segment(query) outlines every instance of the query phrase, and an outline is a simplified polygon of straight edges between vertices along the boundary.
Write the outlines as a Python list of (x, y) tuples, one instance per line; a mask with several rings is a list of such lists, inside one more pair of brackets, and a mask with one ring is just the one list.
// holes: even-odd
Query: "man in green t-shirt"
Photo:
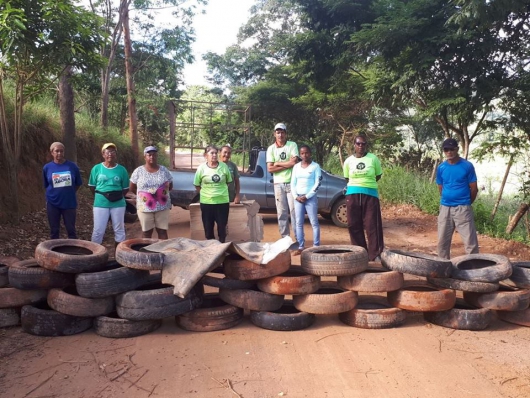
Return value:
[(295, 233), (296, 220), (294, 206), (294, 198), (292, 197), (290, 184), (293, 166), (300, 160), (297, 144), (291, 141), (287, 141), (287, 133), (285, 124), (279, 122), (275, 127), (274, 132), (275, 142), (267, 150), (266, 159), (268, 171), (273, 174), (274, 189), (278, 220), (279, 231), (282, 237), (290, 236), (289, 220), (288, 216), (290, 212), (291, 224)]

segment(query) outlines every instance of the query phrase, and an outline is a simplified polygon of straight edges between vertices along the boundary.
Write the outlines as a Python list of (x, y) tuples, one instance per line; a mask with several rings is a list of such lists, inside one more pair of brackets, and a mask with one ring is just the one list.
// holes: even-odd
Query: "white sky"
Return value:
[(205, 8), (206, 14), (199, 14), (195, 16), (193, 24), (196, 34), (196, 41), (192, 46), (195, 59), (194, 64), (187, 65), (184, 70), (184, 79), (186, 86), (193, 85), (208, 85), (204, 77), (207, 73), (206, 64), (202, 59), (202, 55), (209, 51), (222, 54), (227, 47), (237, 42), (237, 34), (239, 29), (250, 17), (249, 9), (255, 2), (255, 0), (209, 0), (209, 4)]

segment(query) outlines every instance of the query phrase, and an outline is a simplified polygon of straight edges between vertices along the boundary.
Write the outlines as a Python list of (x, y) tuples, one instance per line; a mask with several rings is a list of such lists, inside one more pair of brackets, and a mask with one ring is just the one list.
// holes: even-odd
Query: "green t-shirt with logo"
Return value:
[(232, 182), (228, 184), (229, 196), (229, 201), (232, 202), (234, 201), (236, 193), (235, 180), (240, 178), (238, 168), (236, 164), (230, 161), (225, 162), (225, 163), (229, 169), (232, 177)]
[(230, 171), (225, 163), (219, 162), (217, 167), (213, 168), (209, 167), (206, 163), (201, 164), (196, 171), (193, 185), (201, 187), (200, 194), (200, 203), (207, 204), (218, 204), (229, 203), (228, 183), (232, 182), (232, 177)]
[[(108, 168), (103, 165), (103, 163), (99, 163), (92, 168), (89, 179), (88, 185), (95, 188), (96, 191), (104, 192), (121, 191), (124, 189), (129, 188), (129, 178), (127, 170), (123, 166), (118, 164), (112, 168)], [(95, 193), (94, 207), (110, 208), (125, 207), (126, 205), (124, 198), (114, 202), (109, 201), (105, 196), (98, 193)]]
[(353, 155), (347, 158), (344, 164), (343, 170), (344, 172), (344, 177), (349, 179), (347, 186), (366, 188), (377, 189), (378, 187), (376, 180), (376, 176), (382, 175), (382, 168), (379, 160), (373, 153), (367, 153), (364, 157), (358, 158)]
[[(292, 156), (299, 156), (298, 147), (296, 143), (291, 141), (286, 141), (285, 145), (279, 148), (275, 143), (268, 147), (266, 155), (266, 163), (270, 163), (281, 162), (289, 161)], [(273, 177), (274, 183), (291, 183), (292, 168), (291, 168), (272, 173)]]

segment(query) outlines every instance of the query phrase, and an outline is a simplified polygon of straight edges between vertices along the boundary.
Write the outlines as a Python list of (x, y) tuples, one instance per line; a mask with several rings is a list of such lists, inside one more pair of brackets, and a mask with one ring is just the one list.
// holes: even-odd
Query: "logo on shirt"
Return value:
[(283, 161), (286, 160), (286, 156), (287, 157), (285, 152), (282, 152), (279, 157), (281, 157), (279, 158)]
[(216, 183), (220, 182), (221, 179), (219, 175), (216, 174), (212, 176), (212, 181)]
[(356, 167), (358, 171), (359, 170), (363, 170), (367, 167), (366, 166), (365, 164), (361, 162), (362, 163), (358, 163)]
[(63, 172), (58, 172), (52, 173), (52, 179), (53, 187), (56, 188), (67, 187), (72, 186), (72, 180), (71, 176), (70, 171), (61, 171)]

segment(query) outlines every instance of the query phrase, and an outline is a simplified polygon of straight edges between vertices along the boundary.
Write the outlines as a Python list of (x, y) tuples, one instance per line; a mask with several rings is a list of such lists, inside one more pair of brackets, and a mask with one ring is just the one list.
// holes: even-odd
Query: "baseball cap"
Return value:
[(286, 131), (286, 125), (283, 123), (277, 123), (275, 126), (274, 130), (281, 129), (285, 131)]
[(458, 147), (458, 143), (455, 139), (451, 138), (449, 138), (443, 141), (442, 149), (443, 148), (456, 148)]
[(112, 147), (117, 150), (117, 146), (113, 143), (105, 143), (102, 147), (102, 151), (106, 150), (107, 148)]
[(158, 152), (157, 148), (154, 146), (147, 146), (144, 150), (144, 155), (151, 151)]

